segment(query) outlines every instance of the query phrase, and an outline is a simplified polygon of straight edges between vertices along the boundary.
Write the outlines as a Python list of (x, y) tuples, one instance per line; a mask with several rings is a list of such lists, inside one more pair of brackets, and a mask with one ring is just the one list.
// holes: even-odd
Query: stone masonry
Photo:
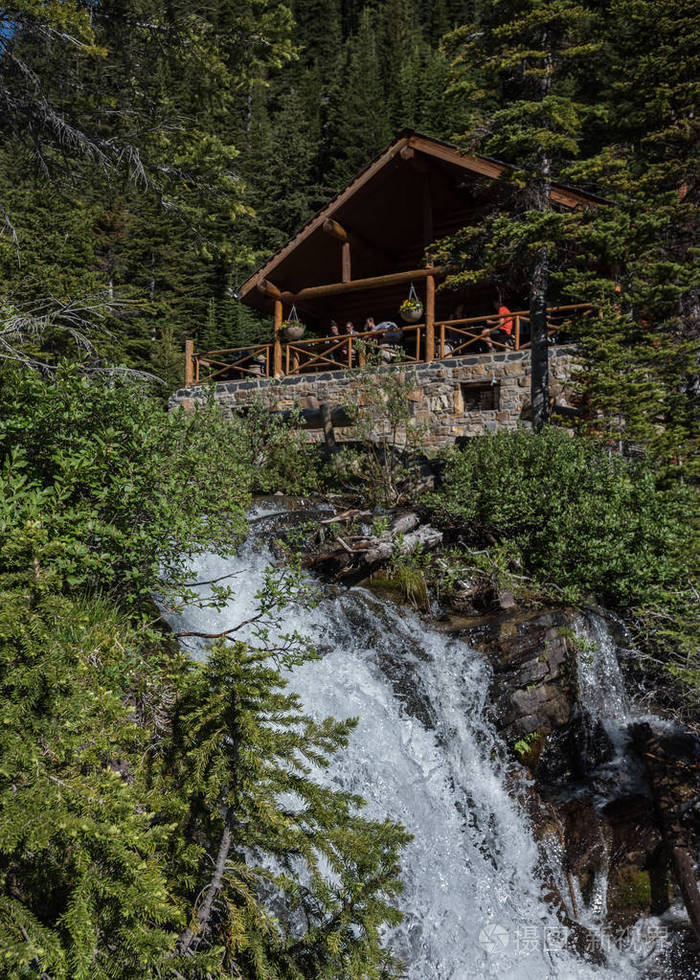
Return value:
[[(385, 371), (403, 371), (413, 386), (408, 395), (412, 418), (426, 431), (422, 441), (426, 448), (439, 448), (454, 444), (456, 439), (529, 424), (530, 392), (530, 351), (482, 354), (418, 364), (387, 367)], [(314, 410), (325, 402), (333, 409), (361, 403), (361, 382), (357, 373), (342, 371), (291, 376), (278, 379), (256, 379), (227, 381), (214, 385), (213, 397), (227, 415), (262, 396), (270, 411), (284, 411), (295, 407)], [(572, 348), (553, 346), (550, 350), (550, 396), (558, 406), (570, 406), (568, 387), (573, 363)], [(191, 410), (208, 399), (208, 389), (202, 385), (178, 390), (170, 397), (169, 408)], [(338, 441), (354, 439), (354, 430), (350, 427), (335, 429)], [(321, 438), (321, 433), (310, 431), (310, 438)]]

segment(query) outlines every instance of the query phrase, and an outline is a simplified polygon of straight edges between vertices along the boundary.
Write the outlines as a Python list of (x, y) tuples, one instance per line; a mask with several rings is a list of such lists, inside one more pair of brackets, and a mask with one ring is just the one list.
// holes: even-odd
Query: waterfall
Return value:
[(630, 709), (621, 672), (616, 653), (616, 644), (606, 620), (598, 613), (588, 612), (581, 620), (578, 631), (581, 643), (577, 658), (578, 679), (581, 702), (586, 705), (591, 717), (597, 720), (614, 723), (618, 728), (630, 720)]
[[(310, 715), (360, 718), (348, 748), (317, 778), (366, 798), (368, 817), (400, 819), (415, 836), (403, 855), (402, 924), (386, 934), (385, 941), (405, 963), (409, 980), (469, 980), (482, 977), (519, 980), (632, 977), (639, 975), (621, 955), (606, 967), (595, 966), (564, 948), (562, 928), (551, 905), (546, 902), (537, 872), (539, 853), (528, 819), (506, 789), (506, 753), (484, 711), (491, 674), (481, 655), (465, 644), (430, 629), (418, 617), (359, 588), (324, 591), (316, 608), (287, 610), (286, 627), (310, 636), (322, 659), (295, 668), (288, 676)], [(219, 611), (189, 607), (177, 621), (187, 629), (212, 632), (229, 628), (251, 616), (270, 556), (263, 541), (252, 536), (238, 557), (224, 560), (212, 555), (199, 557), (192, 567), (199, 582), (234, 573), (235, 596)], [(207, 655), (197, 641), (189, 641), (193, 656)]]

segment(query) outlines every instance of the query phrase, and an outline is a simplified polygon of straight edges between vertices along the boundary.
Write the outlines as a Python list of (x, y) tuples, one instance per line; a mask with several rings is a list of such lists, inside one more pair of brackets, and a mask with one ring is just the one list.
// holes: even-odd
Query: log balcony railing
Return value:
[[(519, 351), (529, 349), (529, 312), (516, 310), (509, 315), (514, 324), (508, 341), (495, 337), (500, 327), (492, 325), (496, 314), (448, 320), (436, 320), (433, 324), (417, 323), (389, 329), (291, 341), (282, 345), (282, 356), (276, 355), (272, 343), (195, 353), (193, 341), (186, 341), (185, 385), (202, 384), (234, 379), (270, 378), (350, 369), (364, 366), (368, 359), (405, 364), (420, 363), (478, 353)], [(564, 330), (572, 319), (590, 312), (591, 304), (574, 304), (548, 308), (548, 333), (551, 339)], [(281, 370), (274, 372), (274, 363), (277, 358)], [(396, 338), (400, 332), (400, 343)]]

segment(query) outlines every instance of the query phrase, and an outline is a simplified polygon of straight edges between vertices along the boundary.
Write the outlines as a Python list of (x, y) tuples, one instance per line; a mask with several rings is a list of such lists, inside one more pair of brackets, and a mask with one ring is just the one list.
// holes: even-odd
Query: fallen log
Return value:
[(305, 563), (325, 575), (348, 584), (353, 584), (367, 577), (397, 554), (409, 554), (419, 549), (430, 551), (440, 546), (443, 539), (442, 532), (429, 525), (420, 525), (420, 519), (417, 514), (410, 512), (396, 517), (388, 530), (380, 535), (341, 536), (336, 527), (351, 515), (349, 511), (335, 519), (325, 519), (325, 527), (333, 536), (324, 540), (323, 553), (308, 557)]
[(420, 547), (425, 550), (433, 550), (441, 544), (443, 539), (443, 533), (427, 524), (413, 532), (405, 534), (399, 539), (398, 534), (387, 541), (380, 541), (365, 552), (365, 563), (370, 566), (376, 566), (389, 560), (395, 553), (410, 554)]

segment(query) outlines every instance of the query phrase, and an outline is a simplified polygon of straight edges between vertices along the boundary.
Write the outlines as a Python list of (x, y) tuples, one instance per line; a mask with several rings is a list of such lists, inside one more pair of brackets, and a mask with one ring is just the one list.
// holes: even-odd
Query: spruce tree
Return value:
[(391, 130), (385, 98), (376, 32), (377, 18), (371, 8), (365, 8), (361, 13), (358, 31), (346, 43), (342, 58), (335, 73), (334, 84), (329, 96), (332, 111), (328, 134), (328, 150), (332, 183), (337, 188), (346, 183), (375, 156), (389, 141)]
[(516, 267), (529, 288), (532, 372), (531, 397), (534, 427), (540, 429), (548, 417), (548, 339), (546, 310), (551, 296), (551, 273), (561, 260), (567, 237), (568, 218), (552, 204), (551, 186), (569, 160), (576, 156), (585, 113), (578, 84), (577, 65), (594, 57), (601, 43), (590, 39), (595, 17), (586, 7), (571, 0), (497, 0), (483, 7), (476, 22), (461, 26), (445, 40), (453, 65), (452, 96), (460, 101), (467, 114), (467, 128), (459, 140), (464, 147), (498, 157), (515, 167), (493, 209), (480, 226), (468, 229), (452, 249), (449, 245), (442, 251), (458, 263), (468, 261), (470, 267), (452, 281), (502, 280)]
[[(308, 473), (311, 457), (291, 431), (278, 423), (274, 444), (253, 455), (244, 422), (225, 421), (213, 405), (195, 413), (167, 413), (139, 388), (85, 380), (67, 371), (48, 385), (33, 373), (0, 374), (7, 411), (0, 425), (0, 688), (4, 694), (0, 732), (0, 943), (3, 978), (49, 975), (56, 980), (138, 980), (223, 978), (392, 977), (399, 973), (381, 944), (382, 928), (397, 922), (398, 856), (409, 835), (393, 822), (363, 820), (359, 798), (325, 787), (319, 773), (346, 743), (355, 722), (312, 721), (282, 674), (314, 654), (296, 634), (268, 642), (273, 630), (280, 635), (287, 604), (308, 600), (310, 591), (293, 560), (285, 573), (269, 571), (260, 595), (258, 630), (249, 643), (220, 641), (203, 665), (179, 650), (152, 601), (155, 592), (167, 610), (195, 600), (183, 554), (215, 548), (229, 555), (239, 541), (254, 474), (267, 467), (272, 452)], [(213, 603), (223, 602), (231, 590), (213, 583)]]
[(617, 273), (612, 279), (599, 276), (593, 263), (568, 280), (569, 297), (598, 299), (600, 315), (587, 321), (579, 343), (585, 361), (580, 384), (591, 411), (586, 423), (591, 432), (647, 448), (670, 476), (692, 476), (697, 472), (698, 420), (696, 405), (698, 392), (697, 363), (700, 332), (700, 296), (696, 272), (697, 224), (698, 123), (695, 108), (697, 93), (697, 60), (687, 53), (697, 46), (697, 20), (686, 3), (645, 0), (616, 0), (606, 21), (604, 74), (608, 85), (601, 87), (598, 115), (606, 121), (604, 137), (587, 158), (569, 172), (572, 180), (592, 182), (606, 197), (609, 204), (596, 215), (589, 215), (579, 229), (578, 248), (583, 255), (596, 256)]

